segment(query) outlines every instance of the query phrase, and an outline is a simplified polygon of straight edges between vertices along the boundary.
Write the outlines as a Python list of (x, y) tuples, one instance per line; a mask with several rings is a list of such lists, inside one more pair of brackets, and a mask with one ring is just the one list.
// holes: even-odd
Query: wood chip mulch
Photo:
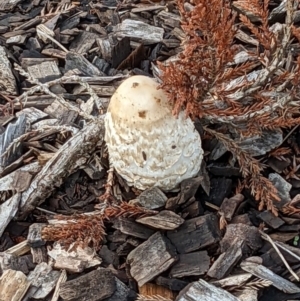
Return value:
[[(108, 157), (103, 138), (104, 132), (103, 117), (111, 96), (122, 81), (130, 76), (137, 74), (157, 77), (159, 73), (157, 62), (169, 62), (182, 51), (185, 38), (176, 1), (124, 1), (108, 0), (96, 1), (0, 0), (0, 258), (0, 301), (56, 300), (119, 301), (133, 300), (146, 301), (224, 300), (279, 301), (300, 299), (300, 253), (299, 244), (300, 216), (296, 206), (299, 202), (300, 175), (299, 171), (300, 133), (298, 126), (282, 132), (280, 145), (266, 144), (264, 138), (252, 145), (258, 151), (266, 149), (259, 158), (267, 167), (267, 175), (280, 194), (279, 208), (291, 208), (285, 213), (280, 210), (277, 217), (270, 210), (258, 210), (258, 204), (247, 187), (242, 187), (240, 170), (231, 154), (213, 137), (203, 137), (205, 160), (197, 177), (183, 181), (178, 192), (165, 193), (156, 187), (142, 191), (127, 186), (126, 182), (109, 168)], [(273, 22), (284, 23), (281, 1), (269, 2)], [(246, 49), (255, 44), (242, 28), (237, 34)], [(298, 2), (294, 14), (295, 24), (300, 23)], [(196, 122), (197, 129), (203, 135), (201, 124)], [(293, 51), (299, 52), (299, 45), (295, 43)], [(193, 0), (185, 6), (191, 9)], [(234, 7), (240, 12), (244, 12), (242, 8)]]

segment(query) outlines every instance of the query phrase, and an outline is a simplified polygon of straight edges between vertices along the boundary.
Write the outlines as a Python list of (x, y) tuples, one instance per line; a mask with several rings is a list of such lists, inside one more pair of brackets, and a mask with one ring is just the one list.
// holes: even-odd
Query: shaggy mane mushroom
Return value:
[(110, 164), (127, 182), (129, 186), (133, 186), (142, 190), (155, 186), (165, 191), (170, 191), (176, 189), (182, 180), (195, 176), (199, 171), (203, 156), (200, 136), (190, 118), (186, 118), (184, 112), (180, 112), (178, 117), (173, 116), (172, 107), (165, 92), (158, 88), (158, 83), (149, 77), (136, 75), (129, 78), (122, 82), (111, 98), (105, 120), (105, 140), (108, 148)]

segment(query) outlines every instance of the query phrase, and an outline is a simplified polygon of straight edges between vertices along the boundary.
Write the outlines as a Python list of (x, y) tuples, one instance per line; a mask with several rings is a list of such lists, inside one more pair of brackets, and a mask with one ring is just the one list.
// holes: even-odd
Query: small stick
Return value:
[(278, 248), (275, 243), (270, 236), (260, 230), (259, 229), (260, 235), (261, 233), (262, 238), (269, 242), (273, 247), (281, 259), (288, 270), (294, 278), (298, 281), (300, 281), (299, 277), (298, 276), (291, 268)]

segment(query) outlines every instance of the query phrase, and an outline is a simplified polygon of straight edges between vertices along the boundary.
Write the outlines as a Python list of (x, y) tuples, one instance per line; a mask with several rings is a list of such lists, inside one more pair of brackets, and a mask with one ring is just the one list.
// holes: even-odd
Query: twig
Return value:
[[(15, 64), (14, 66), (15, 68), (22, 76), (26, 77), (29, 82), (36, 85), (32, 88), (25, 92), (20, 96), (14, 99), (14, 102), (20, 102), (24, 99), (26, 100), (27, 96), (28, 96), (40, 91), (51, 96), (61, 104), (69, 110), (71, 110), (75, 111), (81, 116), (87, 120), (97, 122), (97, 118), (87, 114), (78, 108), (65, 101), (66, 100), (62, 97), (57, 95), (50, 91), (49, 87), (57, 83), (60, 83), (61, 79), (53, 81), (43, 84), (36, 79), (29, 75), (26, 71), (22, 69), (19, 65)], [(85, 82), (80, 79), (80, 77), (77, 77), (72, 76), (73, 81), (74, 79), (75, 81), (75, 77), (78, 83), (84, 85), (84, 87), (88, 88), (88, 92), (92, 94), (90, 95), (93, 97), (99, 98), (98, 97), (91, 87)], [(70, 79), (65, 77), (64, 80)]]
[(282, 141), (281, 146), (291, 135), (299, 126), (299, 124), (297, 125), (286, 135)]
[(10, 154), (10, 152), (14, 151), (15, 147), (16, 147), (22, 142), (30, 138), (35, 135), (38, 135), (45, 132), (45, 131), (50, 130), (52, 134), (57, 133), (63, 134), (65, 132), (71, 132), (74, 136), (78, 131), (78, 129), (74, 127), (65, 125), (61, 126), (53, 126), (45, 125), (38, 130), (34, 130), (26, 133), (13, 140), (0, 157), (1, 158), (6, 156)]
[(56, 213), (45, 209), (40, 207), (36, 207), (36, 209), (42, 212), (52, 215), (56, 215)]
[(205, 201), (205, 205), (209, 207), (218, 211), (220, 210), (220, 207), (217, 206), (212, 203)]
[(99, 199), (105, 202), (106, 203), (111, 199), (113, 195), (112, 191), (113, 183), (114, 169), (112, 168), (110, 168), (107, 173), (108, 173), (107, 179), (105, 187), (105, 192)]
[(37, 27), (37, 29), (36, 29), (38, 34), (41, 35), (46, 38), (50, 40), (54, 43), (65, 52), (68, 53), (69, 51), (62, 45), (56, 40), (53, 38), (48, 34), (44, 32)]
[(260, 230), (259, 229), (260, 235), (261, 233), (262, 238), (269, 242), (273, 247), (281, 259), (288, 270), (294, 278), (298, 281), (300, 281), (299, 277), (298, 276), (291, 268), (276, 245), (270, 236)]
[(276, 245), (283, 250), (288, 253), (295, 258), (300, 261), (300, 257), (288, 249), (281, 245), (281, 243), (277, 242), (275, 242)]

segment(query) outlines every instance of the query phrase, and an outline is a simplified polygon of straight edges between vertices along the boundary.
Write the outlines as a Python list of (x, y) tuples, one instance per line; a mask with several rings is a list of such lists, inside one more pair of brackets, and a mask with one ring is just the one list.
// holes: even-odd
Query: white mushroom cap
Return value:
[(164, 91), (158, 88), (158, 82), (146, 76), (132, 76), (124, 81), (118, 88), (111, 99), (105, 119), (105, 140), (108, 148), (110, 164), (130, 185), (142, 190), (158, 185), (164, 191), (174, 190), (182, 180), (195, 176), (199, 171), (203, 155), (199, 133), (195, 129), (192, 121), (181, 112), (177, 118), (172, 113), (172, 107)]
[(138, 76), (133, 76), (124, 81), (118, 88), (112, 96), (108, 110), (115, 122), (120, 122), (126, 124), (126, 126), (134, 126), (151, 127), (156, 122), (164, 118), (170, 118), (172, 108), (163, 90), (157, 89), (158, 85), (154, 80), (149, 77), (136, 75)]

